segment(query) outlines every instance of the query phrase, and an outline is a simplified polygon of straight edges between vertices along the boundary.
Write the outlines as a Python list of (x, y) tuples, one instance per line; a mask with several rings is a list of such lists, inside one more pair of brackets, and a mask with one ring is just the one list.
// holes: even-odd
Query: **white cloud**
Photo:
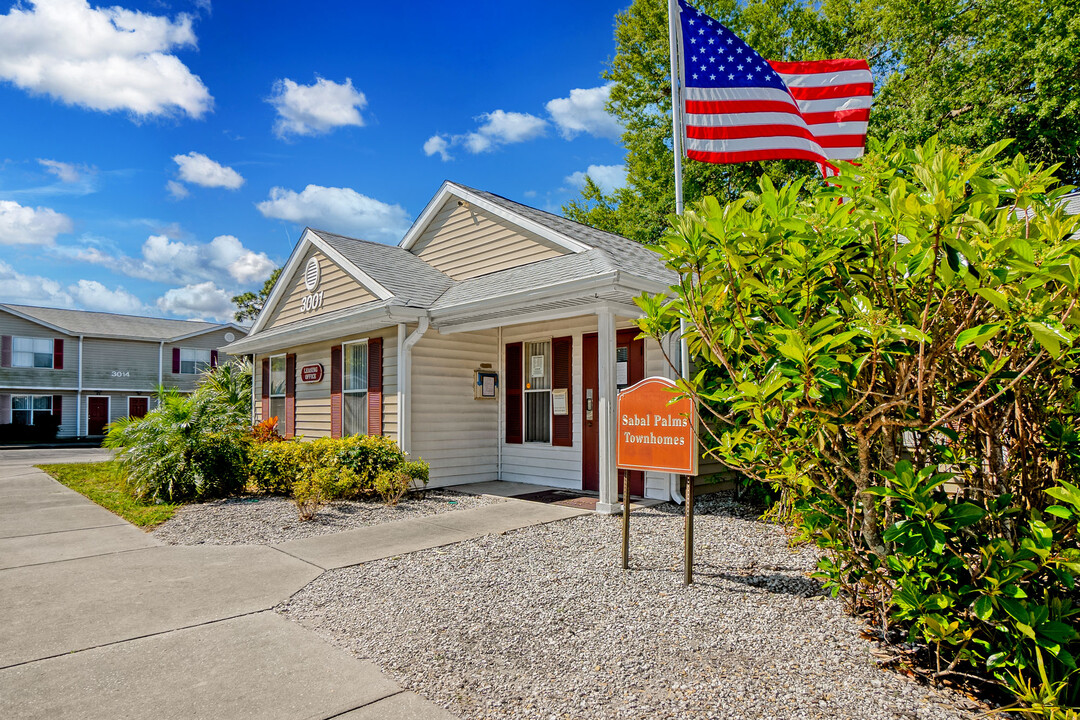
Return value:
[[(545, 135), (547, 122), (542, 119), (527, 113), (507, 112), (500, 109), (478, 117), (484, 121), (476, 132), (471, 133), (459, 139), (470, 153), (479, 153), (489, 151), (501, 145), (527, 141)], [(454, 141), (459, 141), (457, 136)]]
[(221, 320), (231, 320), (235, 309), (232, 302), (230, 293), (216, 286), (213, 282), (208, 282), (187, 285), (183, 287), (170, 289), (156, 301), (157, 308), (167, 314), (190, 318)]
[(68, 290), (74, 300), (75, 304), (83, 309), (126, 314), (146, 314), (150, 310), (136, 296), (119, 287), (111, 290), (101, 283), (95, 280), (82, 279), (70, 286)]
[(571, 89), (569, 98), (556, 98), (546, 103), (546, 109), (557, 126), (562, 137), (569, 140), (581, 133), (585, 133), (618, 141), (621, 137), (623, 129), (616, 118), (605, 109), (613, 85), (609, 83), (599, 87), (584, 89)]
[(360, 113), (368, 104), (363, 93), (354, 88), (349, 77), (342, 85), (317, 76), (313, 85), (300, 85), (288, 78), (276, 81), (273, 87), (273, 94), (268, 100), (277, 110), (279, 116), (274, 126), (275, 134), (283, 138), (290, 134), (311, 135), (326, 133), (338, 127), (347, 126), (364, 126), (364, 121)]
[(182, 181), (206, 187), (222, 187), (235, 190), (243, 185), (244, 179), (239, 173), (230, 167), (224, 166), (216, 162), (205, 155), (197, 152), (191, 152), (187, 154), (179, 154), (172, 157), (179, 167), (179, 177)]
[(349, 188), (328, 187), (309, 185), (300, 193), (280, 187), (271, 188), (269, 199), (256, 205), (264, 216), (320, 228), (364, 239), (391, 241), (399, 241), (410, 225), (408, 213), (399, 205), (391, 205), (361, 194)]
[(186, 186), (181, 183), (174, 180), (169, 180), (166, 184), (166, 188), (174, 199), (183, 199), (189, 196), (190, 193)]
[(68, 104), (105, 112), (127, 110), (139, 117), (178, 114), (199, 118), (211, 108), (213, 100), (204, 84), (172, 52), (197, 46), (190, 16), (182, 14), (173, 19), (117, 7), (92, 9), (86, 0), (29, 0), (28, 5), (16, 4), (7, 15), (0, 15), (0, 78), (32, 93), (47, 94)]
[(449, 153), (450, 141), (446, 136), (436, 134), (428, 139), (424, 144), (423, 149), (426, 155), (430, 157), (435, 154), (439, 154), (444, 162), (454, 159)]
[(45, 167), (47, 171), (53, 174), (64, 183), (77, 183), (81, 178), (84, 170), (76, 165), (48, 159), (38, 159), (38, 163)]
[(216, 236), (210, 243), (200, 244), (171, 240), (164, 235), (151, 235), (143, 244), (140, 258), (111, 254), (96, 247), (78, 248), (73, 254), (76, 260), (105, 266), (117, 272), (133, 277), (159, 282), (176, 282), (190, 284), (208, 281), (224, 284), (233, 283), (249, 284), (264, 280), (277, 265), (266, 254), (248, 249), (233, 235)]
[(599, 187), (606, 194), (626, 186), (626, 169), (624, 165), (590, 165), (585, 172), (578, 171), (565, 178), (565, 182), (577, 188), (584, 187), (586, 176), (590, 177)]
[(119, 286), (111, 290), (98, 281), (82, 279), (66, 287), (54, 280), (42, 276), (28, 275), (17, 272), (11, 265), (0, 260), (0, 302), (70, 308), (143, 315), (148, 314), (151, 310), (135, 296)]
[(71, 232), (74, 224), (68, 217), (49, 208), (41, 207), (33, 208), (20, 205), (13, 201), (0, 200), (0, 246), (22, 244), (52, 245), (59, 234)]

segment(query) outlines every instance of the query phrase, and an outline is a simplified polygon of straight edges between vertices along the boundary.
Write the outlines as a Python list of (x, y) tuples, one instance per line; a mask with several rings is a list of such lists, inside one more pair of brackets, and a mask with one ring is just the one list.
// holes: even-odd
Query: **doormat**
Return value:
[(514, 499), (557, 505), (590, 510), (595, 510), (598, 500), (596, 496), (580, 495), (569, 491), (547, 490), (514, 496)]

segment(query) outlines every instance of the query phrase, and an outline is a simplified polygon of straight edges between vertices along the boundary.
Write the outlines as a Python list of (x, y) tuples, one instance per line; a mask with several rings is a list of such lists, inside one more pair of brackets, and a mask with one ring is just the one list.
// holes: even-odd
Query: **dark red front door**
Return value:
[(133, 397), (128, 399), (128, 415), (134, 418), (143, 418), (148, 412), (149, 398), (145, 397)]
[[(590, 333), (583, 336), (583, 388), (585, 395), (582, 405), (583, 452), (582, 468), (583, 490), (599, 491), (599, 413), (597, 333)], [(645, 363), (644, 340), (634, 338), (639, 331), (632, 329), (618, 331), (616, 345), (616, 375), (618, 383), (619, 390), (644, 379)], [(644, 473), (639, 471), (625, 471), (619, 470), (619, 492), (621, 492), (624, 473), (629, 475), (631, 494), (639, 496), (644, 495)], [(625, 372), (625, 378), (620, 371), (621, 364)], [(592, 419), (590, 420), (590, 397), (592, 409)]]
[(88, 413), (87, 434), (91, 436), (99, 436), (105, 434), (105, 426), (108, 422), (108, 417), (109, 399), (106, 397), (90, 397), (88, 400)]

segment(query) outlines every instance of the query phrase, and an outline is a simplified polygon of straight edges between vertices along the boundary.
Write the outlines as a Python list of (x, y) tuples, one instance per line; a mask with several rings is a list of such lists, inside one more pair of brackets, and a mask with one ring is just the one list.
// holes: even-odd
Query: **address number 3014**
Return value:
[(303, 313), (309, 312), (317, 309), (321, 307), (323, 302), (324, 291), (319, 291), (305, 296), (301, 300), (300, 311)]

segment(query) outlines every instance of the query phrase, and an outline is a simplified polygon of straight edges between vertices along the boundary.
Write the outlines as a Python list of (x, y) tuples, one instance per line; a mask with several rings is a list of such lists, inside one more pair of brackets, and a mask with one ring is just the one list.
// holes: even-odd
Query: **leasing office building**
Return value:
[[(304, 232), (249, 336), (226, 347), (227, 352), (254, 356), (256, 420), (276, 416), (284, 434), (309, 437), (364, 433), (386, 434), (431, 465), (431, 486), (500, 479), (599, 491), (601, 511), (615, 504), (614, 403), (617, 390), (647, 376), (672, 374), (657, 343), (638, 339), (631, 320), (642, 315), (632, 299), (644, 292), (667, 292), (676, 279), (653, 252), (638, 244), (484, 192), (446, 182), (396, 248), (309, 229)], [(668, 499), (672, 477), (658, 473), (631, 475), (633, 493)], [(667, 350), (677, 355), (677, 340)]]
[(163, 385), (187, 392), (193, 390), (201, 373), (217, 364), (220, 348), (246, 334), (246, 329), (234, 325), (5, 304), (0, 304), (0, 424), (37, 425), (49, 418), (59, 423), (58, 438), (103, 436), (105, 424), (126, 416), (141, 416), (150, 409), (156, 386)]

